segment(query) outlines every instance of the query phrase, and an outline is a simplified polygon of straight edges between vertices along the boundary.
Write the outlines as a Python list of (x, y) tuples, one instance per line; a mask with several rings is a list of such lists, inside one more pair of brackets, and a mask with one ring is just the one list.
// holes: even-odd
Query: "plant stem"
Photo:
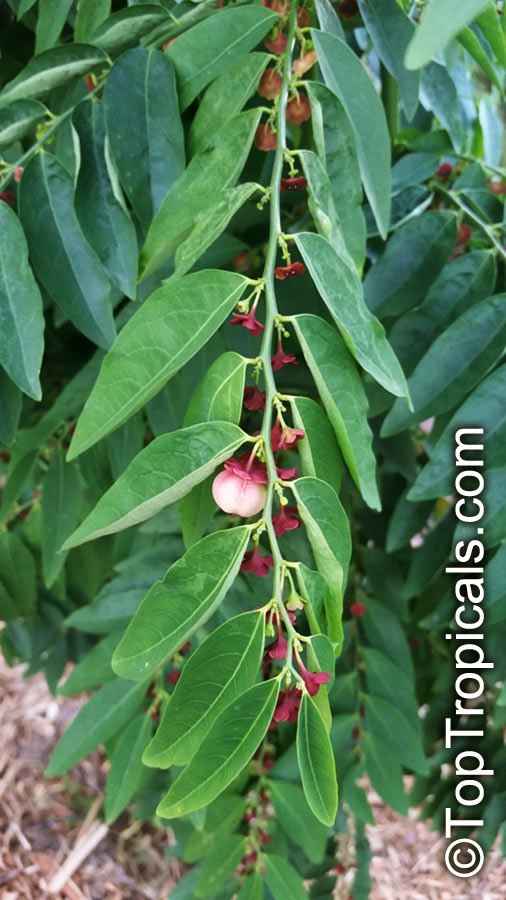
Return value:
[(277, 111), (277, 140), (272, 175), (270, 185), (271, 198), (269, 239), (263, 276), (265, 283), (265, 327), (260, 356), (262, 363), (266, 396), (266, 401), (261, 433), (263, 439), (268, 478), (265, 506), (263, 515), (274, 561), (274, 597), (279, 603), (284, 623), (288, 633), (292, 638), (296, 634), (280, 596), (281, 580), (282, 556), (272, 522), (272, 510), (275, 487), (278, 480), (275, 458), (272, 450), (270, 435), (272, 424), (274, 401), (277, 391), (271, 363), (272, 346), (275, 326), (275, 318), (278, 313), (274, 283), (274, 272), (278, 247), (278, 238), (281, 232), (280, 185), (283, 168), (286, 139), (286, 109), (291, 73), (291, 58), (295, 39), (296, 17), (296, 8), (293, 3), (290, 13), (288, 37), (283, 66), (282, 84)]

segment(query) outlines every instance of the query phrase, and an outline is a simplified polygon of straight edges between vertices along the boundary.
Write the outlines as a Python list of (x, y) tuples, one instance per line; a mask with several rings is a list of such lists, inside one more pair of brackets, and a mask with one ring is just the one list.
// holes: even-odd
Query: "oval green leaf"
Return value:
[(53, 89), (65, 84), (71, 80), (88, 74), (99, 66), (106, 67), (110, 64), (108, 57), (103, 51), (90, 45), (74, 43), (53, 48), (33, 57), (17, 77), (6, 84), (0, 94), (0, 105), (9, 104), (16, 100), (27, 98), (36, 98), (45, 96)]
[(296, 737), (297, 757), (305, 796), (312, 811), (318, 820), (328, 826), (333, 826), (336, 817), (338, 800), (338, 792), (333, 753), (328, 733), (313, 699), (304, 691), (300, 706)]

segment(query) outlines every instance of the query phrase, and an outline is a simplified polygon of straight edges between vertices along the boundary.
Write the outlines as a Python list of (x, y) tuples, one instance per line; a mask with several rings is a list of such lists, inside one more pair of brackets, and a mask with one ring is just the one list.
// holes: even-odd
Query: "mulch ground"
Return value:
[[(180, 865), (170, 854), (171, 832), (129, 820), (125, 815), (110, 827), (103, 824), (101, 814), (105, 773), (101, 759), (97, 753), (74, 768), (68, 776), (47, 780), (42, 773), (58, 737), (81, 707), (78, 699), (51, 697), (42, 677), (23, 680), (21, 667), (10, 669), (0, 661), (0, 900), (167, 900), (180, 874)], [(506, 864), (495, 849), (490, 853), (483, 873), (467, 882), (453, 878), (446, 871), (443, 864), (444, 842), (423, 823), (417, 822), (415, 810), (406, 820), (392, 812), (370, 791), (378, 824), (367, 829), (373, 853), (372, 874), (374, 884), (370, 900), (506, 900)], [(348, 898), (353, 869), (340, 876), (335, 898)]]

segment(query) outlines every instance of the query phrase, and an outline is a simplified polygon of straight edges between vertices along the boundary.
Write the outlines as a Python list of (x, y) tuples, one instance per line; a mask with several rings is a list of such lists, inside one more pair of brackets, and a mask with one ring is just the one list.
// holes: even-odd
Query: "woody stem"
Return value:
[[(275, 486), (278, 479), (276, 465), (270, 439), (272, 424), (274, 401), (277, 392), (271, 362), (272, 345), (275, 326), (275, 319), (278, 313), (274, 283), (274, 274), (279, 237), (281, 232), (280, 185), (282, 173), (286, 139), (286, 109), (291, 73), (292, 54), (295, 41), (296, 19), (296, 7), (293, 3), (289, 16), (289, 30), (283, 64), (282, 85), (277, 108), (277, 140), (270, 187), (271, 195), (269, 240), (263, 276), (266, 288), (266, 302), (265, 329), (261, 349), (260, 358), (262, 362), (266, 394), (266, 403), (261, 432), (263, 438), (268, 479), (264, 512), (264, 519), (274, 561), (274, 597), (280, 601), (281, 573), (283, 560), (272, 522), (272, 510)], [(280, 609), (288, 635), (292, 637), (296, 634), (284, 605), (280, 602)]]

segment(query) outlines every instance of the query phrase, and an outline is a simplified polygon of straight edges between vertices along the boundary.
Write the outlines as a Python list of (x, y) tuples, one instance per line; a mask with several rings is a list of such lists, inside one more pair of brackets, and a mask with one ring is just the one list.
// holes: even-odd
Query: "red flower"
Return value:
[(233, 457), (225, 461), (224, 466), (226, 470), (247, 480), (262, 484), (266, 484), (268, 480), (266, 465), (255, 457), (251, 462), (250, 455), (247, 451), (236, 458)]
[(260, 80), (257, 90), (258, 94), (263, 98), (271, 100), (278, 96), (281, 90), (282, 84), (282, 75), (273, 68), (267, 68)]
[(292, 505), (282, 505), (277, 515), (273, 516), (272, 518), (275, 534), (279, 536), (283, 535), (285, 532), (297, 529), (301, 523), (297, 515), (297, 508)]
[(291, 468), (283, 469), (276, 466), (276, 470), (279, 477), (281, 479), (284, 481), (287, 481), (297, 476), (297, 468)]
[(286, 108), (286, 119), (293, 124), (298, 125), (310, 119), (311, 115), (311, 108), (309, 100), (307, 96), (303, 94), (298, 94), (289, 101)]
[(180, 648), (179, 653), (183, 653), (186, 652), (190, 647), (192, 642), (188, 641)]
[(322, 672), (312, 673), (308, 671), (299, 658), (298, 659), (298, 664), (301, 675), (305, 683), (309, 695), (313, 697), (318, 693), (320, 686), (329, 682), (330, 680), (330, 674), (326, 672)]
[(267, 8), (271, 9), (277, 13), (282, 16), (286, 15), (289, 10), (289, 4), (284, 0), (262, 0), (262, 5)]
[(294, 688), (290, 689), (286, 688), (284, 693), (280, 695), (273, 716), (273, 720), (277, 722), (289, 721), (293, 722), (297, 720), (302, 695), (300, 690)]
[(240, 252), (234, 257), (232, 261), (232, 265), (235, 271), (245, 272), (251, 269), (251, 262), (249, 258), (249, 252), (246, 250)]
[(181, 676), (181, 675), (180, 671), (174, 669), (165, 679), (166, 681), (167, 682), (174, 685), (178, 682)]
[(306, 269), (302, 262), (294, 262), (292, 264), (275, 268), (275, 277), (280, 280), (284, 280), (290, 277), (299, 276), (305, 273)]
[(240, 325), (250, 331), (255, 336), (259, 336), (264, 329), (264, 325), (257, 320), (255, 316), (255, 310), (253, 309), (246, 314), (232, 313), (233, 318), (229, 321), (231, 325)]
[(292, 428), (286, 426), (282, 427), (278, 417), (271, 431), (271, 447), (274, 452), (294, 447), (297, 441), (304, 437), (304, 430)]
[(313, 50), (302, 55), (293, 62), (292, 68), (295, 74), (300, 78), (317, 62), (317, 53)]
[(279, 55), (285, 52), (287, 44), (287, 35), (281, 30), (275, 27), (268, 37), (264, 40), (264, 44), (271, 53)]
[(284, 660), (286, 658), (287, 648), (287, 641), (283, 634), (279, 620), (278, 619), (277, 628), (277, 638), (269, 647), (266, 654), (272, 659)]
[(279, 370), (288, 364), (292, 364), (296, 365), (298, 364), (296, 359), (293, 355), (287, 354), (283, 351), (281, 340), (278, 340), (278, 347), (275, 355), (271, 359), (271, 366), (274, 371)]
[[(261, 845), (265, 845), (271, 842), (272, 838), (264, 830), (260, 830), (258, 834), (259, 840)], [(273, 757), (265, 757), (263, 763), (263, 771), (269, 771), (274, 765), (275, 761)]]
[(345, 19), (350, 20), (355, 18), (359, 13), (359, 8), (356, 0), (341, 0), (337, 10), (340, 16)]
[(268, 124), (259, 124), (255, 133), (254, 142), (257, 149), (264, 151), (276, 150), (277, 138), (276, 134)]
[(15, 203), (15, 196), (13, 191), (9, 190), (4, 190), (0, 195), (0, 201), (6, 202), (5, 203), (10, 206), (13, 207)]
[(309, 25), (310, 19), (309, 14), (307, 10), (300, 7), (297, 10), (297, 24), (299, 28), (305, 28)]
[(14, 182), (19, 183), (23, 174), (24, 170), (24, 167), (20, 166), (19, 166), (14, 169), (13, 177), (14, 175)]
[(282, 178), (280, 184), (280, 192), (289, 192), (303, 190), (307, 187), (307, 181), (305, 177), (299, 176), (300, 177)]
[(244, 556), (243, 561), (239, 569), (244, 572), (250, 572), (261, 577), (268, 575), (270, 568), (274, 566), (274, 561), (272, 555), (264, 555), (260, 554), (258, 545), (251, 551), (247, 551)]
[(366, 608), (364, 604), (360, 602), (355, 602), (350, 605), (349, 610), (350, 614), (355, 617), (362, 618), (366, 613)]
[(442, 180), (448, 180), (453, 172), (453, 168), (451, 164), (446, 163), (442, 163), (436, 171), (434, 176)]
[(468, 224), (461, 224), (458, 226), (457, 245), (464, 246), (468, 243), (472, 236), (473, 231), (472, 227)]
[(266, 391), (260, 391), (257, 386), (248, 386), (244, 388), (243, 403), (244, 407), (249, 410), (264, 410), (266, 401)]

